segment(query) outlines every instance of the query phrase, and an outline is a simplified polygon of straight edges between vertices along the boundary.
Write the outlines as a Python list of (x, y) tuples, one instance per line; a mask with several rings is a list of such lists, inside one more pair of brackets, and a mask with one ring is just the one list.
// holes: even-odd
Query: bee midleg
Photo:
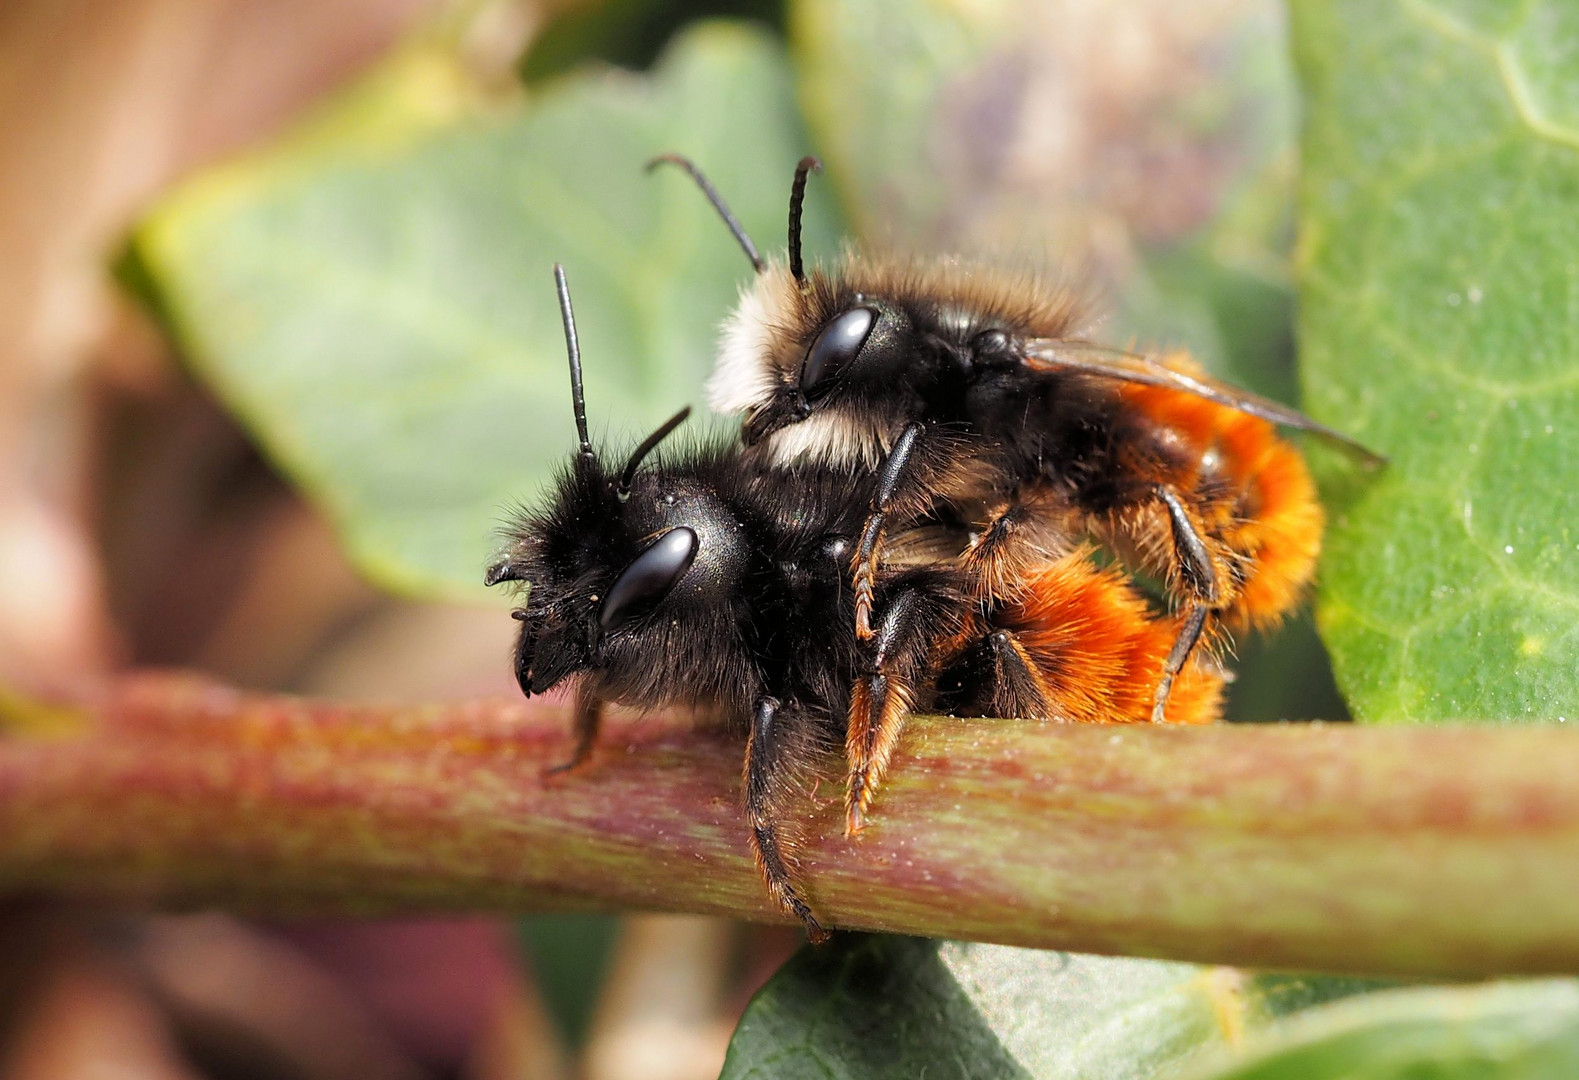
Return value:
[(545, 769), (545, 775), (554, 775), (572, 770), (583, 764), (589, 759), (601, 722), (604, 702), (583, 685), (578, 688), (575, 699), (572, 731), (575, 741), (571, 757), (565, 763)]
[(873, 798), (885, 775), (905, 719), (910, 715), (919, 677), (924, 670), (936, 634), (941, 631), (943, 621), (924, 599), (920, 589), (912, 587), (899, 591), (888, 605), (876, 630), (876, 643), (869, 668), (858, 676), (852, 689), (845, 752), (849, 769), (846, 796), (846, 833), (853, 836), (862, 829)]
[(855, 596), (855, 626), (857, 637), (866, 641), (873, 636), (871, 618), (876, 572), (880, 557), (885, 520), (900, 482), (910, 464), (923, 425), (918, 422), (907, 426), (896, 441), (880, 471), (869, 514), (864, 525), (860, 542), (853, 561), (853, 580)]
[(1000, 717), (1041, 719), (1050, 717), (1052, 695), (1039, 669), (1015, 633), (1006, 629), (996, 629), (985, 638), (987, 655), (991, 657), (992, 667), (987, 697), (992, 715)]
[(1012, 497), (991, 509), (984, 524), (964, 553), (963, 562), (975, 597), (981, 601), (1010, 599), (1021, 591), (1032, 566), (1067, 553), (1073, 531), (1068, 519), (1068, 506), (1045, 487), (1016, 492)]
[(1209, 616), (1222, 605), (1223, 591), (1219, 574), (1206, 541), (1176, 491), (1162, 484), (1156, 490), (1169, 515), (1174, 551), (1179, 577), (1193, 601), (1186, 609), (1178, 636), (1165, 661), (1154, 699), (1152, 722), (1163, 722), (1167, 698), (1175, 678), (1185, 665), (1204, 632)]
[(791, 846), (779, 833), (779, 804), (788, 781), (787, 766), (797, 741), (785, 737), (784, 724), (798, 717), (798, 711), (793, 703), (786, 710), (775, 697), (763, 696), (756, 701), (747, 744), (743, 781), (745, 808), (755, 860), (771, 894), (781, 907), (801, 920), (811, 941), (818, 944), (829, 936), (796, 888), (790, 869)]

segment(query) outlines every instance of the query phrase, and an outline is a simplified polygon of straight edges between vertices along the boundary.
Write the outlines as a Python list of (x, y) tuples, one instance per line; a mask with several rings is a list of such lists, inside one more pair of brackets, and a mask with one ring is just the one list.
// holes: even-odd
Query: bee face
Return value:
[[(747, 411), (742, 437), (748, 446), (766, 440), (795, 425), (810, 424), (796, 443), (812, 435), (837, 442), (847, 439), (860, 444), (857, 453), (864, 458), (888, 447), (888, 433), (882, 423), (897, 389), (917, 380), (920, 349), (906, 311), (877, 297), (856, 293), (831, 306), (831, 313), (806, 318), (807, 332), (779, 344), (781, 381)], [(876, 403), (885, 406), (878, 415), (866, 417)]]
[(514, 613), (521, 625), (515, 655), (517, 680), (526, 694), (542, 694), (573, 674), (607, 667), (613, 654), (639, 657), (663, 646), (653, 628), (679, 622), (693, 624), (726, 609), (740, 578), (746, 554), (740, 525), (716, 496), (654, 468), (637, 474), (625, 493), (594, 464), (565, 478), (550, 509), (519, 526), (513, 555), (488, 575), (490, 581), (519, 580), (527, 585), (527, 604)]
[(635, 633), (643, 622), (653, 616), (692, 568), (700, 545), (696, 532), (682, 525), (662, 532), (613, 575), (611, 582), (596, 592), (572, 590), (556, 604), (551, 599), (540, 609), (527, 608), (516, 652), (517, 679), (526, 694), (544, 693), (572, 674), (603, 666), (612, 640)]

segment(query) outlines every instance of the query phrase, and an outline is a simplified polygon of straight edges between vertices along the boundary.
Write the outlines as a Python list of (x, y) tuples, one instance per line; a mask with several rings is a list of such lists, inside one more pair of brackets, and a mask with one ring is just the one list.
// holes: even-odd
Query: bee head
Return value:
[(744, 415), (743, 438), (748, 445), (766, 441), (781, 463), (803, 456), (824, 463), (859, 462), (873, 468), (882, 460), (924, 385), (931, 364), (907, 307), (882, 291), (850, 287), (848, 265), (835, 274), (809, 269), (798, 281), (783, 263), (771, 263), (742, 294), (738, 307), (723, 326), (717, 363), (708, 383), (708, 401), (715, 411)]
[(588, 440), (574, 322), (562, 269), (555, 266), (571, 366), (573, 401), (581, 447), (542, 508), (524, 513), (508, 530), (505, 552), (484, 574), (487, 587), (513, 581), (525, 587), (524, 603), (512, 613), (521, 624), (515, 651), (515, 672), (524, 694), (542, 693), (574, 674), (606, 667), (613, 653), (644, 652), (639, 642), (661, 614), (675, 614), (668, 626), (690, 619), (690, 609), (712, 605), (732, 587), (741, 559), (739, 528), (722, 502), (693, 480), (645, 460), (689, 416), (683, 408), (638, 445), (617, 473), (608, 470)]
[[(487, 573), (484, 583), (522, 582), (525, 602), (512, 614), (522, 623), (515, 650), (515, 671), (524, 694), (543, 693), (569, 676), (588, 671), (607, 672), (610, 679), (621, 678), (620, 672), (647, 672), (673, 654), (672, 637), (728, 621), (746, 553), (739, 524), (724, 502), (690, 471), (670, 470), (660, 463), (638, 469), (645, 442), (618, 477), (607, 472), (593, 459), (578, 458), (560, 478), (551, 500), (513, 525), (505, 555)], [(654, 433), (659, 439), (678, 423), (679, 416)]]

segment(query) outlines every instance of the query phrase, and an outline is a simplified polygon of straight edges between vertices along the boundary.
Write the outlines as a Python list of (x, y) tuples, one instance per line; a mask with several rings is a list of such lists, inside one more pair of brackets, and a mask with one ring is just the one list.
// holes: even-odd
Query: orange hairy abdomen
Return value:
[[(1300, 601), (1314, 574), (1325, 518), (1303, 457), (1266, 420), (1180, 391), (1130, 384), (1119, 392), (1126, 405), (1172, 433), (1192, 450), (1187, 462), (1164, 469), (1158, 480), (1173, 485), (1194, 507), (1214, 544), (1220, 579), (1226, 587), (1218, 611), (1229, 630), (1264, 629), (1277, 625)], [(1183, 370), (1198, 370), (1192, 362), (1170, 356), (1168, 366)], [(1203, 463), (1216, 458), (1210, 470)]]
[[(1035, 666), (1049, 704), (1049, 718), (1088, 723), (1150, 721), (1153, 697), (1166, 658), (1178, 634), (1177, 620), (1157, 616), (1117, 569), (1094, 567), (1081, 551), (1029, 572), (1017, 599), (996, 609), (993, 625), (1014, 632)], [(1169, 699), (1167, 718), (1171, 723), (1211, 723), (1220, 717), (1222, 678), (1218, 672), (1191, 661), (1180, 674)]]

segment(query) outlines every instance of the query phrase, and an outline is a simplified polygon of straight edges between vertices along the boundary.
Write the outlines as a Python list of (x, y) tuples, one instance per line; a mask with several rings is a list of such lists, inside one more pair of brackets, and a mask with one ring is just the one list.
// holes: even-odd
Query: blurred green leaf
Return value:
[(797, 0), (789, 9), (801, 102), (832, 181), (839, 189), (856, 233), (866, 240), (925, 240), (940, 232), (940, 222), (967, 199), (971, 168), (949, 168), (978, 152), (995, 150), (1007, 133), (989, 124), (971, 139), (968, 120), (981, 117), (944, 115), (947, 102), (981, 96), (969, 93), (971, 79), (998, 50), (1012, 27), (1013, 0), (992, 0), (966, 5), (930, 0), (874, 0)]
[(920, 939), (841, 934), (826, 946), (804, 948), (775, 974), (749, 1005), (732, 1038), (720, 1080), (815, 1080), (926, 1076), (931, 1080), (965, 1077), (993, 1080), (1027, 1076), (963, 993), (956, 978), (938, 956), (938, 943)]
[(1102, 332), (1112, 339), (1189, 346), (1212, 365), (1268, 393), (1292, 391), (1287, 253), (1292, 237), (1296, 88), (1283, 37), (1281, 7), (1272, 0), (1234, 0), (1205, 12), (1158, 0), (1077, 8), (1018, 0), (980, 2), (799, 0), (790, 11), (801, 97), (817, 142), (861, 239), (926, 252), (942, 249), (1095, 272), (1119, 318)]
[[(804, 146), (782, 50), (767, 34), (733, 25), (706, 23), (679, 38), (649, 78), (598, 70), (563, 79), (522, 107), (489, 112), (446, 56), (408, 49), (279, 147), (206, 174), (156, 208), (134, 235), (133, 254), (200, 376), (215, 388), (283, 470), (327, 511), (361, 569), (386, 586), (413, 592), (479, 592), (480, 576), (510, 504), (531, 500), (574, 445), (562, 336), (549, 265), (564, 262), (580, 320), (591, 425), (623, 446), (698, 394), (712, 360), (715, 327), (751, 270), (700, 194), (677, 171), (645, 176), (641, 165), (656, 152), (678, 151), (699, 160), (767, 250), (784, 229), (788, 177)], [(841, 226), (826, 201), (807, 216), (811, 244), (829, 247)]]
[(1579, 1076), (1579, 985), (1573, 979), (1460, 987), (1397, 990), (1328, 1005), (1275, 1024), (1253, 1037), (1244, 1052), (1223, 1056), (1188, 1072), (1192, 1080), (1467, 1080), (1530, 1080)]
[(533, 980), (547, 1010), (558, 1025), (567, 1047), (583, 1046), (602, 990), (621, 923), (617, 916), (586, 913), (531, 915), (515, 922), (517, 936), (528, 957)]
[(1198, 1055), (1236, 1045), (1248, 1025), (1326, 1000), (1375, 988), (1369, 981), (1245, 975), (1233, 969), (916, 939), (841, 935), (827, 946), (803, 949), (752, 1000), (733, 1037), (721, 1080), (756, 1078), (996, 1078), (1149, 1078)]
[(1300, 338), (1310, 411), (1393, 457), (1379, 476), (1358, 475), (1351, 461), (1327, 469), (1333, 521), (1322, 572), (1319, 618), (1342, 687), (1358, 718), (1382, 723), (1439, 720), (1554, 720), (1579, 716), (1579, 385), (1579, 107), (1575, 101), (1573, 41), (1579, 40), (1579, 7), (1563, 1), (1495, 4), (1302, 0), (1294, 5), (1297, 56), (1308, 98), (1303, 180)]
[(782, 32), (785, 0), (585, 0), (562, 8), (534, 36), (520, 66), (523, 77), (531, 84), (568, 72), (579, 64), (595, 60), (633, 69), (644, 69), (650, 66), (670, 39), (686, 25), (700, 18), (752, 18)]

